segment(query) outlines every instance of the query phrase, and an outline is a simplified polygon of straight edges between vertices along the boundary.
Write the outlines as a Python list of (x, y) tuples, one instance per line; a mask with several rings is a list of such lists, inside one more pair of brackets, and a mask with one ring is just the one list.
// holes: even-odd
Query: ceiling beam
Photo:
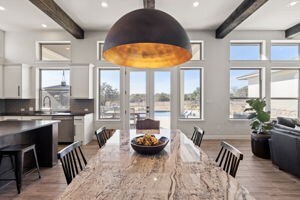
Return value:
[(285, 37), (288, 38), (292, 38), (298, 34), (300, 34), (300, 23), (296, 24), (295, 26), (291, 27), (286, 30), (285, 31)]
[(144, 5), (144, 9), (145, 8), (155, 9), (155, 0), (143, 0)]
[(63, 9), (60, 8), (54, 1), (55, 0), (28, 0), (32, 3), (37, 7), (51, 18), (63, 28), (76, 38), (79, 39), (84, 39), (84, 30), (78, 25), (65, 13)]
[(244, 0), (232, 13), (217, 29), (216, 32), (216, 38), (221, 39), (223, 38), (233, 30), (240, 24), (245, 20), (257, 10), (264, 4), (269, 0)]

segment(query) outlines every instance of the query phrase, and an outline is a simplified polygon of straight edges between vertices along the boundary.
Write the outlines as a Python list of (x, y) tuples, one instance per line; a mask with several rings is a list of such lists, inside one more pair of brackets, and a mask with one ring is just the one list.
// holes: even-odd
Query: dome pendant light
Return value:
[(114, 24), (108, 33), (105, 40), (103, 51), (103, 57), (110, 62), (122, 66), (141, 68), (159, 68), (176, 66), (190, 60), (192, 56), (190, 41), (183, 27), (171, 16), (164, 12), (155, 9), (149, 8), (146, 5), (146, 8), (133, 11), (125, 15)]

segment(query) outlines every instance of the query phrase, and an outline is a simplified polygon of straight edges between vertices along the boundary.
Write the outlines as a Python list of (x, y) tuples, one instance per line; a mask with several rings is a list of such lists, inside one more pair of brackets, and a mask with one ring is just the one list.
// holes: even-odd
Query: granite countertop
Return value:
[(35, 121), (0, 121), (0, 137), (13, 134), (16, 134), (32, 130), (43, 127), (51, 125), (57, 123), (61, 122), (57, 120), (37, 120)]
[(36, 113), (4, 113), (0, 114), (0, 116), (83, 116), (89, 114), (93, 113), (91, 112), (84, 113), (72, 112), (65, 112), (49, 113), (42, 113), (38, 112)]
[(156, 137), (165, 136), (171, 140), (162, 153), (152, 156), (144, 156), (136, 153), (132, 148), (130, 144), (130, 140), (138, 135), (135, 130), (127, 131), (116, 131), (103, 148), (101, 148), (95, 156), (90, 159), (85, 169), (74, 179), (60, 198), (60, 200), (76, 200), (79, 198), (94, 200), (92, 199), (121, 199), (125, 200), (138, 199), (220, 199), (254, 199), (244, 187), (235, 179), (226, 173), (216, 165), (214, 161), (210, 160), (207, 154), (193, 144), (191, 140), (178, 130), (172, 130), (162, 129)]

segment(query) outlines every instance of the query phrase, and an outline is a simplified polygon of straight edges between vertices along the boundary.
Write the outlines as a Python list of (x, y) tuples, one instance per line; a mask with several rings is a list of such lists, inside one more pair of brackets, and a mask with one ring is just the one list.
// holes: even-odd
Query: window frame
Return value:
[[(231, 40), (229, 44), (229, 61), (234, 62), (257, 62), (261, 61), (266, 60), (266, 41), (264, 40)], [(260, 48), (259, 52), (260, 54), (260, 58), (257, 60), (231, 60), (231, 49), (230, 51), (231, 45), (236, 45), (236, 46), (240, 45), (241, 46), (246, 45), (244, 46), (251, 45), (252, 44), (259, 44)]]
[[(239, 118), (235, 118), (230, 116), (231, 110), (230, 104), (232, 100), (248, 100), (253, 99), (262, 98), (263, 94), (263, 68), (259, 67), (230, 67), (229, 72), (229, 119), (232, 120), (246, 120), (248, 119)], [(230, 81), (231, 77), (230, 74), (231, 70), (258, 70), (259, 72), (259, 97), (231, 97), (230, 95), (231, 85)]]
[[(38, 93), (39, 97), (38, 100), (39, 104), (38, 102), (39, 110), (41, 111), (43, 110), (42, 105), (43, 102), (42, 97), (42, 71), (45, 70), (49, 71), (54, 70), (52, 71), (63, 70), (68, 70), (71, 76), (71, 72), (70, 68), (66, 67), (62, 67), (64, 68), (41, 68), (37, 69), (39, 70), (38, 74), (39, 72), (39, 89)], [(52, 109), (51, 111), (59, 112), (60, 111), (70, 111), (71, 106), (69, 102), (69, 107), (70, 108), (66, 109), (53, 110), (53, 108), (50, 109)], [(69, 98), (71, 103), (71, 82), (70, 85), (69, 92), (70, 96)]]
[[(297, 118), (299, 118), (300, 116), (300, 68), (279, 68), (273, 67), (275, 68), (271, 68), (270, 73), (271, 73), (270, 78), (270, 112), (272, 116), (272, 100), (296, 100), (298, 101), (297, 106), (298, 111), (297, 112)], [(272, 92), (272, 71), (274, 70), (296, 70), (298, 73), (298, 97), (272, 97), (271, 90)], [(276, 118), (271, 118), (274, 119)]]
[(104, 41), (100, 40), (102, 41), (97, 41), (97, 56), (96, 54), (97, 58), (97, 61), (105, 61), (105, 59), (100, 59), (103, 57), (102, 54), (101, 49), (101, 45), (104, 45)]
[[(120, 122), (124, 116), (123, 115), (122, 103), (123, 99), (122, 94), (122, 72), (120, 68), (118, 67), (99, 67), (97, 70), (97, 102), (96, 100), (97, 104), (96, 106), (97, 112), (97, 121), (116, 121)], [(119, 71), (119, 92), (120, 97), (119, 101), (120, 109), (120, 117), (118, 118), (101, 118), (101, 108), (100, 104), (101, 98), (100, 94), (101, 86), (100, 88), (101, 78), (101, 71), (108, 71), (111, 70)]]
[[(204, 67), (180, 67), (178, 71), (178, 78), (179, 82), (178, 93), (178, 100), (179, 98), (178, 104), (179, 102), (178, 111), (178, 121), (204, 121)], [(199, 82), (200, 92), (200, 117), (198, 118), (183, 118), (181, 115), (181, 106), (183, 102), (182, 101), (182, 96), (181, 91), (183, 86), (182, 84), (182, 80), (183, 82), (181, 75), (181, 70), (199, 70), (200, 72), (200, 78)]]
[[(300, 40), (272, 40), (270, 46), (270, 60), (273, 62), (299, 62), (300, 60)], [(273, 44), (275, 47), (276, 45), (279, 46), (290, 46), (297, 45), (298, 47), (298, 58), (295, 60), (276, 60), (278, 59), (274, 60), (272, 58), (272, 48)]]
[[(71, 41), (37, 41), (36, 44), (36, 61), (41, 62), (71, 62), (72, 58), (72, 46)], [(70, 59), (64, 60), (43, 60), (42, 57), (42, 46), (45, 45), (70, 45)]]

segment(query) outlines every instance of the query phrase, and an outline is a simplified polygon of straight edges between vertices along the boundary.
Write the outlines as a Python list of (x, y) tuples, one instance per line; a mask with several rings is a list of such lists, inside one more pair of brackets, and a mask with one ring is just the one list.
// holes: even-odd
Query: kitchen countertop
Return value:
[(48, 113), (6, 113), (0, 114), (0, 116), (84, 116), (88, 114), (90, 114), (93, 112), (87, 113), (66, 113), (60, 112), (58, 113), (50, 113), (52, 114)]
[(157, 137), (164, 136), (171, 140), (164, 150), (159, 154), (151, 156), (146, 156), (138, 154), (133, 150), (130, 144), (130, 140), (139, 134), (134, 130), (121, 130), (116, 131), (103, 148), (99, 149), (96, 155), (91, 158), (86, 167), (68, 186), (66, 190), (59, 199), (62, 200), (75, 200), (82, 198), (91, 200), (96, 199), (121, 199), (125, 200), (140, 199), (226, 199), (254, 199), (244, 187), (234, 178), (224, 172), (214, 161), (210, 160), (206, 153), (194, 145), (192, 141), (188, 138), (179, 130), (173, 130), (161, 129)]
[(0, 121), (0, 137), (9, 135), (21, 133), (33, 130), (39, 128), (51, 125), (57, 123), (61, 122), (57, 120), (36, 120), (34, 121)]

